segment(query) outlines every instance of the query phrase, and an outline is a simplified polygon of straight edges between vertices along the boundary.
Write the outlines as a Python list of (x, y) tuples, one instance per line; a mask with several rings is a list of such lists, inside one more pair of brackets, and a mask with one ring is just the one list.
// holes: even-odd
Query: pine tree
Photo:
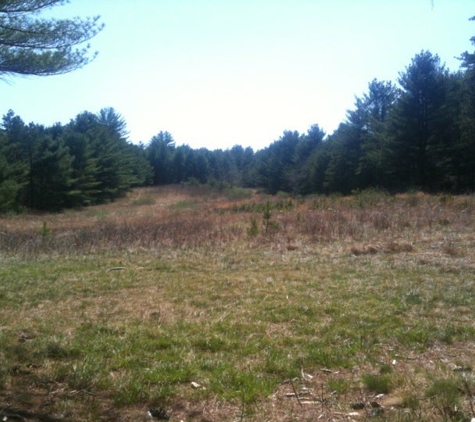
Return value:
[(406, 189), (412, 187), (434, 190), (440, 187), (442, 177), (438, 162), (444, 142), (443, 135), (440, 130), (441, 123), (445, 121), (444, 104), (447, 93), (447, 82), (448, 74), (437, 55), (433, 55), (426, 50), (415, 56), (404, 73), (400, 75), (399, 82), (402, 88), (402, 92), (391, 116), (390, 128), (391, 136), (387, 152), (389, 174), (393, 180), (393, 187)]
[(30, 170), (32, 183), (30, 189), (32, 189), (30, 206), (35, 209), (51, 211), (58, 211), (68, 206), (70, 202), (69, 195), (73, 184), (72, 173), (72, 158), (69, 154), (68, 148), (60, 141), (55, 141), (49, 136), (45, 135), (38, 143), (35, 159)]
[(173, 180), (173, 157), (175, 150), (175, 142), (172, 136), (169, 132), (161, 131), (151, 139), (146, 149), (147, 158), (153, 169), (153, 184), (157, 185), (170, 184)]

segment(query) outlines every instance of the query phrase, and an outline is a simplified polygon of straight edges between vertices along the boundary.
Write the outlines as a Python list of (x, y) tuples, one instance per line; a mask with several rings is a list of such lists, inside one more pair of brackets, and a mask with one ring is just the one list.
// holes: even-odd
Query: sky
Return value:
[(0, 80), (0, 116), (11, 109), (27, 123), (32, 122), (48, 126), (58, 122), (65, 124), (83, 111), (97, 112), (104, 107), (112, 107), (126, 120), (130, 142), (147, 144), (160, 131), (169, 131), (178, 145), (187, 144), (193, 148), (228, 149), (235, 145), (250, 146), (255, 150), (264, 148), (280, 138), (285, 130), (305, 132), (316, 123), (329, 135), (346, 119), (346, 111), (354, 108), (355, 96), (362, 96), (373, 79), (393, 81), (409, 66), (413, 57), (425, 49), (437, 55), (452, 72), (460, 69), (460, 53), (475, 50), (469, 39), (475, 34), (475, 22), (467, 20), (475, 14), (475, 0), (132, 0), (71, 0), (69, 4), (52, 8), (47, 16), (63, 17), (99, 15), (106, 28), (90, 41), (91, 50), (100, 52), (86, 67), (64, 75), (41, 77), (10, 77)]

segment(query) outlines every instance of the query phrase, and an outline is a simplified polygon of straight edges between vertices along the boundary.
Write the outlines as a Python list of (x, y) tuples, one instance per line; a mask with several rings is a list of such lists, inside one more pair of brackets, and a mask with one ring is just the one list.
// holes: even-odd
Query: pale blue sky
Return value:
[(431, 0), (72, 0), (69, 5), (53, 9), (51, 13), (58, 16), (100, 16), (107, 27), (91, 42), (93, 50), (99, 50), (97, 58), (85, 68), (66, 75), (49, 77), (9, 78), (7, 83), (0, 81), (0, 116), (12, 109), (25, 121), (49, 125), (57, 122), (66, 123), (82, 111), (98, 112), (102, 107), (113, 107), (126, 119), (132, 142), (147, 142), (161, 130), (170, 132), (178, 144), (187, 144), (194, 148), (229, 148), (236, 144), (257, 149), (265, 147), (281, 136), (284, 130), (304, 132), (316, 122), (329, 134), (345, 119), (346, 110), (353, 108), (355, 96), (362, 96), (372, 78), (395, 81), (416, 54), (425, 49), (438, 54), (451, 70), (458, 70), (460, 62), (454, 58), (466, 50), (474, 51), (469, 39), (475, 34), (475, 23), (467, 20), (475, 14), (475, 2), (471, 0), (434, 0), (432, 7)]

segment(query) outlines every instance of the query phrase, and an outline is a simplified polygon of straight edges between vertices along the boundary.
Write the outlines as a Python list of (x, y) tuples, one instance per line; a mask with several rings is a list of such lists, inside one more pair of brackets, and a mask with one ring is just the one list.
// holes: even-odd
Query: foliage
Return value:
[(25, 207), (33, 209), (58, 211), (64, 208), (101, 203), (113, 200), (122, 195), (132, 187), (147, 184), (150, 179), (151, 170), (142, 149), (128, 143), (124, 137), (125, 121), (112, 109), (104, 109), (97, 115), (86, 112), (79, 115), (66, 126), (56, 125), (49, 127), (33, 124), (27, 125), (10, 110), (3, 118), (3, 129), (0, 133), (0, 195), (3, 199), (0, 211), (15, 211)]
[(92, 38), (102, 29), (103, 25), (99, 24), (99, 17), (80, 19), (55, 19), (37, 18), (40, 12), (65, 3), (65, 0), (9, 0), (0, 2), (0, 74), (45, 75), (53, 75), (65, 73), (79, 68), (87, 64), (95, 55), (89, 56), (89, 44), (81, 48), (76, 48)]
[(259, 186), (265, 187), (268, 192), (274, 194), (280, 191), (295, 193), (306, 193), (308, 190), (306, 173), (307, 169), (307, 162), (311, 154), (322, 144), (325, 134), (317, 125), (313, 125), (306, 135), (301, 135), (296, 131), (285, 131), (279, 140), (274, 142), (267, 148), (261, 151), (256, 154), (256, 164), (257, 182)]
[(402, 87), (403, 91), (397, 104), (390, 123), (390, 134), (389, 151), (392, 159), (390, 165), (390, 173), (395, 180), (405, 188), (416, 186), (426, 189), (430, 186), (442, 186), (444, 174), (442, 167), (448, 157), (440, 153), (449, 151), (452, 141), (446, 132), (448, 127), (453, 126), (453, 122), (449, 121), (450, 116), (445, 108), (449, 76), (437, 56), (433, 56), (430, 52), (422, 52), (413, 59), (411, 64), (401, 76), (399, 81)]

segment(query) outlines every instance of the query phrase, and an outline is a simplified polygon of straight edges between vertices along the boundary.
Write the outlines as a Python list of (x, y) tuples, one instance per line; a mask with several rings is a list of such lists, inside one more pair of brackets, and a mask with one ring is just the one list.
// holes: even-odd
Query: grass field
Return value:
[(137, 421), (156, 420), (187, 421), (321, 421), (377, 420), (416, 421), (469, 421), (475, 414), (475, 196), (430, 196), (415, 192), (393, 197), (377, 191), (360, 192), (350, 197), (271, 197), (237, 189), (215, 192), (205, 187), (174, 187), (138, 189), (116, 203), (58, 214), (0, 216), (0, 420), (53, 421)]

